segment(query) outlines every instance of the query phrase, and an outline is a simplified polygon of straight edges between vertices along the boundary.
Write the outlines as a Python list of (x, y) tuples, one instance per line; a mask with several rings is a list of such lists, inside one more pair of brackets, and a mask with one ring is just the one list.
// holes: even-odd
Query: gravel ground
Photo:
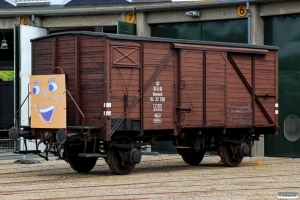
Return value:
[(95, 167), (90, 173), (80, 174), (71, 169), (65, 161), (52, 158), (48, 161), (38, 159), (42, 163), (32, 164), (19, 164), (12, 161), (0, 161), (0, 200), (27, 199), (188, 199), (223, 199), (247, 199), (251, 200), (260, 199), (277, 199), (278, 192), (296, 192), (300, 193), (300, 158), (280, 158), (262, 157), (244, 158), (242, 164), (235, 168), (224, 167), (220, 161), (219, 156), (205, 156), (202, 162), (199, 166), (190, 166), (184, 163), (179, 155), (173, 155), (163, 154), (158, 156), (154, 156), (144, 155), (141, 162), (130, 175), (121, 176), (113, 175), (104, 160), (98, 160)]

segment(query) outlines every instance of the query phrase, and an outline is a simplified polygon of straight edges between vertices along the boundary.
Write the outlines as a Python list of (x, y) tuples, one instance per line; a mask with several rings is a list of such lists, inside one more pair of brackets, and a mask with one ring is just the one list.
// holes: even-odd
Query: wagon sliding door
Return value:
[(199, 125), (203, 125), (203, 80), (206, 80), (203, 76), (203, 51), (199, 50), (180, 50), (180, 74), (179, 72), (180, 80), (180, 105), (178, 109), (179, 114), (180, 126), (183, 127), (199, 127)]
[[(276, 62), (273, 63), (269, 61), (275, 60), (276, 52), (272, 52), (261, 50), (254, 50), (250, 53), (248, 49), (236, 48), (221, 48), (215, 50), (204, 46), (201, 50), (198, 46), (174, 44), (175, 48), (180, 48), (180, 71), (179, 75), (180, 79), (180, 99), (178, 111), (181, 128), (216, 127), (236, 128), (241, 127), (268, 127), (273, 128), (277, 119), (277, 114), (273, 107), (278, 105), (277, 102)], [(270, 133), (274, 132), (274, 129), (270, 129)]]
[(195, 50), (188, 50), (182, 49), (180, 52), (180, 96), (179, 117), (181, 128), (187, 128), (211, 126), (225, 126), (225, 80), (226, 54), (222, 52)]
[[(107, 108), (106, 115), (111, 115), (111, 127), (115, 127), (117, 131), (140, 131), (140, 100), (136, 101), (135, 102), (136, 98), (140, 91), (140, 46), (137, 42), (136, 44), (132, 43), (118, 43), (112, 42), (110, 46), (111, 51), (110, 60), (111, 64), (110, 73), (110, 82), (111, 80), (110, 89), (111, 100), (106, 106)], [(126, 110), (128, 107), (132, 107), (132, 110), (126, 114)], [(117, 122), (121, 119), (121, 125)], [(111, 107), (110, 111), (107, 110)]]
[[(175, 102), (174, 98), (175, 88), (175, 66), (176, 62), (175, 53), (170, 44), (152, 43), (143, 43), (143, 58), (140, 58), (141, 52), (140, 43), (130, 43), (111, 43), (111, 66), (109, 74), (111, 82), (107, 98), (111, 100), (111, 113), (111, 129), (108, 134), (109, 138), (116, 131), (134, 131), (143, 135), (143, 130), (163, 130), (168, 129), (173, 130), (175, 126), (174, 120), (175, 112)], [(141, 60), (144, 60), (142, 65)]]

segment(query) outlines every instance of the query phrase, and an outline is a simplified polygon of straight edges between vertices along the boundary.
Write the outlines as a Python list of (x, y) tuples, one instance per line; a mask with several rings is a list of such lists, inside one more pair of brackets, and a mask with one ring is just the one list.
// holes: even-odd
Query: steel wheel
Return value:
[[(96, 163), (98, 158), (97, 157), (87, 158), (83, 157), (79, 157), (78, 155), (84, 148), (83, 144), (79, 145), (66, 145), (68, 144), (64, 145), (64, 157), (66, 157), (71, 168), (78, 172), (79, 173), (84, 173), (88, 172), (92, 170)], [(87, 148), (88, 152), (91, 152), (91, 146), (88, 146)]]
[(71, 156), (69, 159), (69, 163), (72, 169), (73, 169), (79, 173), (85, 173), (91, 171), (94, 167), (96, 163), (98, 158), (87, 158), (75, 156)]
[(107, 156), (106, 160), (109, 166), (109, 167), (114, 174), (119, 175), (125, 175), (131, 173), (135, 167), (135, 164), (132, 164), (124, 162), (124, 165), (122, 165), (122, 159), (120, 154), (118, 150), (116, 149), (111, 149), (107, 151)]
[(234, 156), (237, 158), (233, 158), (233, 153), (229, 144), (225, 144), (227, 145), (221, 145), (219, 148), (219, 154), (224, 165), (230, 167), (235, 167), (237, 166), (242, 162), (243, 158), (243, 157)]
[(203, 159), (205, 152), (206, 151), (202, 151), (198, 152), (185, 152), (181, 153), (182, 158), (187, 164), (195, 166), (200, 164), (199, 163), (203, 160)]

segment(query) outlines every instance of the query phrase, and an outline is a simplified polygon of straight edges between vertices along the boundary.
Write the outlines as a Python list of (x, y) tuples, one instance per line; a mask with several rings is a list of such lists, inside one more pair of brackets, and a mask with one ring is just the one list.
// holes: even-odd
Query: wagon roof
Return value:
[(150, 37), (143, 37), (130, 35), (116, 34), (102, 33), (98, 32), (80, 31), (70, 31), (68, 32), (64, 32), (54, 33), (47, 35), (31, 39), (31, 42), (39, 40), (45, 38), (62, 35), (90, 35), (98, 37), (103, 37), (111, 39), (122, 40), (144, 41), (159, 42), (179, 43), (186, 44), (212, 45), (219, 46), (220, 46), (243, 47), (261, 49), (277, 50), (280, 48), (276, 46), (249, 44), (235, 43), (204, 41), (193, 40), (175, 39), (166, 38)]

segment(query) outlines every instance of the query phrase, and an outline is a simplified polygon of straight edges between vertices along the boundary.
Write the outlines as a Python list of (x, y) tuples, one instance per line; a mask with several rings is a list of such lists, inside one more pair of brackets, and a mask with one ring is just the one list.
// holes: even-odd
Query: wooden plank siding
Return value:
[[(226, 99), (227, 103), (226, 109), (227, 123), (227, 127), (246, 126), (250, 126), (253, 124), (252, 109), (252, 94), (248, 91), (246, 86), (232, 64), (228, 60), (226, 68)], [(252, 82), (251, 63), (251, 58), (249, 55), (241, 54), (231, 54), (234, 60), (242, 74), (246, 79), (247, 83), (251, 86)]]
[[(73, 98), (77, 95), (75, 85), (76, 78), (75, 75), (75, 67), (76, 37), (79, 37), (79, 58), (77, 58), (79, 61), (79, 89), (80, 93), (77, 104), (81, 109), (85, 116), (85, 125), (98, 126), (103, 124), (103, 117), (101, 118), (103, 111), (103, 102), (104, 96), (103, 92), (104, 88), (104, 47), (103, 38), (96, 38), (91, 36), (81, 35), (83, 36), (73, 35), (61, 35), (63, 36), (46, 38), (37, 42), (33, 42), (33, 50), (34, 60), (32, 66), (32, 74), (34, 75), (51, 74), (53, 69), (52, 60), (53, 62), (54, 57), (52, 48), (54, 39), (57, 38), (57, 65), (55, 66), (62, 69), (66, 75), (66, 89), (69, 91)], [(75, 123), (76, 106), (69, 96), (67, 95), (67, 126), (81, 125), (81, 115), (80, 117), (80, 123)]]
[[(276, 68), (273, 66), (276, 66), (276, 56), (274, 51), (264, 56), (256, 56), (255, 59), (255, 74), (256, 72), (255, 81), (255, 87), (256, 93), (259, 97), (258, 98), (262, 104), (273, 121), (276, 121), (276, 116), (274, 111), (275, 107), (276, 99), (275, 97), (277, 96), (276, 91)], [(269, 123), (265, 116), (260, 112), (255, 112), (255, 116), (256, 122), (254, 123), (258, 126), (264, 126)], [(260, 111), (260, 107), (259, 109), (257, 105), (255, 109)]]
[[(66, 75), (66, 88), (78, 100), (78, 104), (85, 116), (85, 126), (105, 126), (101, 135), (105, 135), (109, 141), (115, 131), (130, 131), (133, 129), (132, 121), (138, 121), (140, 128), (138, 135), (142, 136), (144, 131), (165, 130), (174, 131), (175, 136), (181, 129), (226, 128), (237, 128), (268, 127), (277, 126), (278, 117), (275, 113), (275, 105), (278, 101), (277, 65), (278, 53), (276, 49), (252, 48), (250, 44), (245, 48), (241, 45), (234, 45), (227, 48), (225, 44), (193, 44), (173, 42), (168, 40), (138, 39), (128, 36), (124, 39), (117, 39), (123, 36), (110, 36), (100, 34), (63, 34), (46, 37), (33, 41), (33, 57), (32, 74), (51, 74), (54, 66), (62, 69)], [(80, 125), (80, 117), (72, 100), (68, 96), (67, 101), (67, 125)], [(108, 103), (112, 108), (104, 108), (104, 104)], [(111, 110), (111, 114), (103, 113)], [(121, 124), (117, 124), (119, 119)]]
[[(161, 71), (155, 79), (151, 83), (149, 88), (145, 92), (143, 97), (144, 105), (144, 125), (143, 123), (144, 130), (155, 130), (174, 129), (174, 119), (175, 101), (174, 97), (175, 91), (175, 72), (176, 60), (174, 54), (167, 62), (163, 67)], [(171, 44), (167, 43), (145, 42), (143, 48), (144, 55), (143, 59), (144, 65), (143, 76), (144, 85), (149, 81), (150, 77), (154, 74), (163, 61), (170, 52), (171, 50)]]
[[(181, 83), (180, 91), (181, 91), (180, 95), (181, 105), (182, 110), (180, 114), (182, 116), (180, 123), (182, 126), (189, 127), (196, 127), (200, 125), (203, 126), (204, 122), (203, 121), (203, 51), (195, 50), (182, 50), (181, 53), (180, 66), (181, 64), (180, 79), (180, 85)], [(190, 110), (186, 110), (187, 108), (191, 108)]]
[[(123, 43), (115, 41), (110, 41), (110, 46), (109, 48), (110, 52), (108, 52), (110, 64), (106, 67), (110, 67), (110, 87), (109, 89), (111, 93), (110, 99), (111, 105), (111, 111), (112, 127), (119, 120), (126, 111), (127, 107), (132, 104), (135, 98), (139, 94), (140, 88), (140, 75), (141, 61), (140, 56), (141, 48), (139, 43), (135, 42), (130, 43), (126, 42)], [(136, 120), (141, 118), (140, 113), (140, 100), (134, 106), (130, 113), (124, 115), (125, 119), (123, 122), (123, 126), (120, 126), (119, 130), (132, 130), (132, 119)], [(128, 118), (130, 121), (126, 122)]]
[[(226, 123), (226, 115), (225, 106), (226, 106), (225, 102), (226, 98), (225, 94), (226, 80), (225, 82), (226, 76), (226, 55), (222, 52), (215, 51), (215, 52), (211, 51), (206, 51), (206, 94), (212, 94), (210, 97), (206, 96), (206, 122), (205, 126), (220, 126), (224, 127)], [(212, 99), (216, 100), (213, 103)]]

